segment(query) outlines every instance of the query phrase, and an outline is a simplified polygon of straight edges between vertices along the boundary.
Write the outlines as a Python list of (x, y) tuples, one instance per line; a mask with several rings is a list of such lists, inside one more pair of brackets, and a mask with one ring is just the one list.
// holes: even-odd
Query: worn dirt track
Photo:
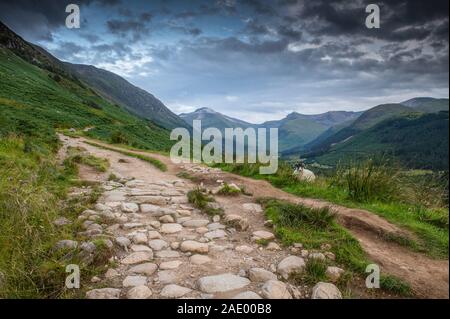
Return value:
[[(341, 224), (348, 229), (353, 236), (357, 239), (370, 258), (380, 266), (382, 273), (392, 274), (410, 283), (416, 296), (422, 298), (449, 298), (449, 260), (435, 260), (423, 254), (414, 252), (393, 242), (384, 240), (386, 234), (400, 235), (406, 237), (414, 237), (411, 233), (368, 211), (356, 209), (351, 209), (316, 199), (302, 198), (287, 193), (274, 187), (266, 181), (252, 179), (221, 171), (214, 171), (214, 173), (208, 174), (197, 173), (200, 180), (205, 184), (213, 184), (219, 179), (239, 185), (244, 185), (247, 192), (252, 193), (254, 197), (271, 197), (305, 205), (311, 207), (321, 207), (328, 206), (336, 213)], [(84, 138), (70, 139), (72, 143), (85, 147), (88, 151), (97, 156), (111, 158), (126, 158), (130, 163), (119, 167), (119, 174), (140, 177), (142, 171), (148, 169), (149, 164), (131, 157), (105, 150), (86, 144)], [(168, 178), (177, 179), (176, 175), (195, 164), (173, 164), (168, 156), (155, 153), (140, 151), (133, 151), (134, 153), (147, 155), (157, 159), (166, 164), (168, 169), (166, 172), (153, 171), (155, 180), (164, 180)], [(84, 178), (95, 179), (94, 173), (89, 170)], [(104, 146), (114, 147), (105, 143)], [(264, 220), (262, 214), (259, 219)]]

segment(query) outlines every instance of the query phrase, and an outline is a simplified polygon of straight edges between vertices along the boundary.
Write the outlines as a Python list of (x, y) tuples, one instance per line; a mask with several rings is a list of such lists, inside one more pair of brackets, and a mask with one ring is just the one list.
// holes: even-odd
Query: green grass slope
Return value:
[(140, 119), (117, 106), (106, 101), (90, 89), (81, 83), (75, 82), (72, 78), (57, 74), (30, 64), (14, 54), (8, 49), (0, 47), (0, 108), (0, 137), (13, 133), (21, 135), (38, 137), (47, 143), (55, 144), (54, 129), (60, 129), (71, 128), (82, 129), (86, 127), (94, 127), (86, 134), (109, 142), (115, 136), (121, 136), (122, 142), (138, 147), (157, 150), (166, 150), (170, 148), (169, 132), (149, 122)]
[(126, 108), (133, 113), (139, 116), (150, 120), (165, 128), (170, 129), (177, 127), (186, 127), (184, 121), (166, 107), (161, 101), (151, 94), (133, 85), (118, 75), (108, 71), (96, 68), (94, 66), (65, 63), (66, 67), (82, 80), (88, 84), (108, 99)]
[(448, 112), (440, 112), (442, 113), (418, 114), (414, 114), (386, 120), (369, 129), (356, 134), (346, 141), (333, 146), (324, 154), (314, 158), (319, 163), (324, 164), (333, 165), (340, 161), (359, 160), (376, 155), (384, 155), (391, 156), (398, 160), (405, 166), (410, 168), (414, 168), (438, 170), (448, 170), (448, 166), (449, 150), (448, 146), (449, 140), (449, 131)]

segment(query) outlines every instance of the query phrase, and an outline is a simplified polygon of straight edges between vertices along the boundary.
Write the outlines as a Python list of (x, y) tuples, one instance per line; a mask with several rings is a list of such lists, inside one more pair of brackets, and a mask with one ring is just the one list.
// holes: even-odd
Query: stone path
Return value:
[[(224, 216), (206, 216), (189, 204), (186, 194), (197, 185), (159, 171), (147, 163), (106, 150), (95, 149), (95, 154), (109, 159), (112, 173), (119, 177), (118, 181), (101, 181), (104, 192), (93, 209), (84, 211), (79, 217), (83, 229), (80, 233), (78, 242), (65, 241), (58, 243), (61, 249), (79, 249), (86, 261), (93, 256), (100, 241), (111, 252), (110, 267), (102, 274), (93, 278), (85, 298), (95, 299), (118, 298), (140, 299), (157, 298), (230, 298), (247, 299), (274, 298), (278, 299), (305, 298), (342, 298), (341, 292), (330, 282), (337, 280), (343, 270), (336, 267), (329, 267), (330, 283), (318, 283), (314, 287), (296, 286), (287, 280), (291, 273), (303, 271), (308, 258), (329, 258), (331, 263), (334, 256), (324, 247), (323, 251), (309, 252), (303, 249), (300, 243), (283, 249), (275, 240), (270, 224), (265, 223), (260, 206), (249, 196), (234, 198), (215, 197), (224, 211)], [(81, 141), (65, 137), (61, 138), (66, 145), (81, 146)], [(260, 238), (270, 242), (267, 246), (258, 245)], [(92, 151), (93, 147), (83, 144), (88, 151)]]

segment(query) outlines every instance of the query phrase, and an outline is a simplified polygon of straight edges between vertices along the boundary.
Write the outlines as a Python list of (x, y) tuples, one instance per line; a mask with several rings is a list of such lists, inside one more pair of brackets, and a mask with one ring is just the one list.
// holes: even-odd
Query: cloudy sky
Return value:
[[(207, 107), (244, 120), (255, 122), (281, 118), (292, 111), (309, 114), (319, 113), (331, 110), (362, 110), (381, 103), (396, 102), (419, 96), (448, 97), (449, 80), (448, 33), (448, 0), (347, 0), (207, 0), (203, 1), (147, 0), (100, 0), (64, 1), (0, 0), (0, 19), (27, 40), (41, 45), (60, 59), (75, 63), (91, 64), (117, 73), (136, 85), (154, 94), (176, 113), (192, 111), (200, 107)], [(65, 25), (65, 6), (70, 3), (80, 4), (81, 13), (81, 29), (67, 29)], [(381, 29), (369, 29), (365, 27), (366, 6), (371, 3), (377, 3), (381, 10)]]

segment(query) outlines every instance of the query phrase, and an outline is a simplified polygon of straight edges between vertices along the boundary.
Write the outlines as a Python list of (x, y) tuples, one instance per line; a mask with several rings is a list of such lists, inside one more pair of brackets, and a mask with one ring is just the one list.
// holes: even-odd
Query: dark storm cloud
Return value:
[[(5, 0), (0, 0), (0, 19), (17, 32), (22, 35), (26, 36), (29, 40), (36, 41), (42, 40), (49, 41), (53, 40), (52, 32), (64, 25), (67, 14), (65, 11), (66, 6), (75, 2), (68, 0), (57, 1), (51, 0), (17, 0), (13, 1)], [(120, 4), (121, 0), (77, 0), (75, 3), (81, 6), (90, 5), (95, 3), (101, 6), (115, 6)]]
[[(312, 101), (324, 108), (340, 105), (344, 110), (366, 99), (371, 107), (376, 102), (393, 102), (417, 94), (434, 95), (448, 90), (448, 33), (449, 24), (447, 0), (245, 0), (149, 1), (85, 0), (77, 2), (85, 6), (89, 18), (98, 14), (99, 19), (85, 24), (82, 30), (71, 32), (62, 29), (66, 15), (64, 8), (69, 1), (36, 1), (18, 0), (13, 2), (0, 0), (0, 16), (13, 30), (26, 35), (28, 40), (53, 40), (52, 51), (59, 57), (72, 61), (97, 65), (126, 76), (173, 104), (204, 106), (225, 110), (237, 104), (244, 114), (263, 111), (274, 114), (307, 106)], [(379, 4), (381, 11), (381, 29), (369, 29), (365, 27), (366, 6), (371, 3)]]

